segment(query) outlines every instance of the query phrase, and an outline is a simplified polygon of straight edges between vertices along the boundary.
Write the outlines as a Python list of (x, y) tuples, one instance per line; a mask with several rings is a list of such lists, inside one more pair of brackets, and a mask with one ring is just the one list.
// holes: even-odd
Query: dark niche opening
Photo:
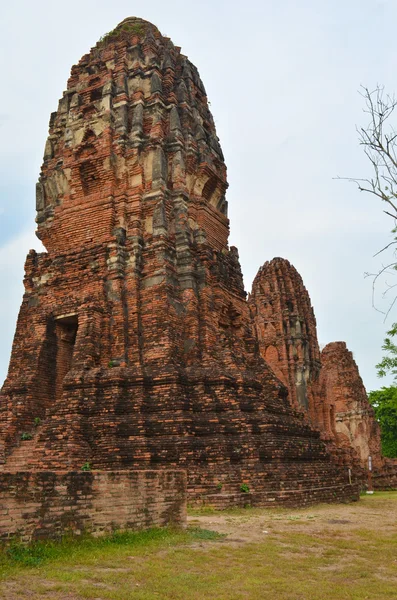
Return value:
[(90, 94), (90, 101), (92, 102), (97, 101), (102, 99), (102, 93), (103, 87), (99, 87), (94, 89), (93, 89)]
[(97, 161), (93, 159), (90, 159), (85, 161), (80, 165), (79, 170), (80, 177), (83, 193), (86, 195), (98, 191), (100, 186), (100, 178), (97, 166)]
[(287, 300), (286, 302), (287, 308), (289, 312), (293, 312), (294, 308), (293, 304), (291, 300)]
[(55, 387), (56, 395), (56, 399), (61, 398), (63, 390), (63, 382), (66, 375), (70, 370), (72, 365), (74, 349), (78, 326), (78, 320), (77, 315), (69, 315), (55, 320), (56, 350)]

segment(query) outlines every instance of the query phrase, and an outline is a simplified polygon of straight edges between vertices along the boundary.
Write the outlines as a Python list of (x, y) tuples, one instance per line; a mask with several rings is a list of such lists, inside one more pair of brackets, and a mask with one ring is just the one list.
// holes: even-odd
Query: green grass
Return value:
[[(263, 509), (229, 511), (231, 519), (244, 517), (243, 522), (257, 516), (282, 524), (284, 528), (267, 535), (263, 542), (232, 544), (227, 538), (207, 529), (190, 528), (186, 530), (156, 529), (144, 532), (119, 533), (103, 538), (66, 539), (61, 542), (38, 543), (28, 547), (12, 546), (0, 554), (0, 597), (9, 600), (25, 597), (27, 589), (29, 598), (113, 600), (152, 600), (157, 599), (190, 600), (336, 600), (395, 599), (397, 586), (397, 531), (382, 526), (382, 509), (392, 510), (395, 502), (397, 515), (397, 493), (384, 493), (365, 498), (354, 506), (354, 514), (359, 517), (357, 528), (330, 525), (330, 520), (320, 520), (321, 506), (297, 511), (284, 509), (267, 511)], [(378, 515), (380, 528), (366, 527), (369, 510)], [(313, 527), (310, 532), (300, 529), (302, 521)], [(338, 518), (343, 518), (343, 507), (338, 507)]]
[(86, 558), (91, 554), (95, 556), (102, 556), (111, 555), (115, 552), (134, 549), (154, 549), (159, 546), (186, 543), (198, 540), (216, 540), (225, 537), (214, 531), (195, 527), (191, 527), (185, 530), (169, 528), (156, 528), (144, 531), (133, 532), (133, 531), (118, 532), (102, 537), (84, 536), (79, 538), (67, 537), (57, 541), (36, 542), (29, 545), (14, 543), (4, 546), (0, 554), (0, 577), (8, 575), (20, 567), (36, 567), (44, 563), (49, 563), (55, 561), (72, 561)]
[[(201, 516), (216, 515), (220, 513), (224, 515), (239, 516), (239, 515), (244, 516), (251, 514), (258, 514), (263, 513), (263, 508), (252, 507), (252, 506), (247, 504), (246, 506), (242, 507), (233, 507), (220, 511), (216, 509), (212, 506), (208, 505), (201, 507), (195, 507), (189, 506), (187, 511), (189, 516)], [(272, 511), (277, 510), (285, 511), (286, 509), (279, 508), (281, 509), (271, 509)]]

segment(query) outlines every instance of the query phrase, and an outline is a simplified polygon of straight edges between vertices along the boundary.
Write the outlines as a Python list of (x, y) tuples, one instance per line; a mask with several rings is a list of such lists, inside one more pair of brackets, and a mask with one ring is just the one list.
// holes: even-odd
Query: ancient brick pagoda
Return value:
[[(226, 199), (226, 168), (204, 88), (196, 68), (154, 25), (139, 19), (126, 19), (73, 67), (66, 91), (50, 121), (50, 129), (37, 191), (37, 233), (47, 250), (44, 254), (30, 251), (26, 261), (25, 292), (16, 330), (8, 376), (1, 393), (1, 438), (5, 470), (78, 469), (87, 461), (96, 469), (186, 468), (191, 500), (209, 496), (212, 504), (222, 507), (236, 503), (286, 502), (291, 504), (357, 498), (357, 487), (349, 485), (347, 470), (336, 463), (298, 405), (305, 398), (306, 364), (317, 378), (319, 357), (314, 328), (306, 330), (307, 346), (300, 342), (298, 321), (287, 330), (294, 336), (299, 368), (288, 374), (292, 359), (284, 348), (280, 368), (275, 365), (271, 351), (260, 354), (243, 284), (237, 249), (228, 246), (229, 225)], [(286, 394), (291, 375), (301, 382), (291, 405)], [(300, 309), (312, 319), (306, 302)]]
[[(292, 406), (303, 410), (313, 425), (320, 430), (329, 451), (342, 463), (360, 468), (367, 468), (369, 455), (375, 468), (381, 468), (385, 465), (381, 453), (380, 429), (368, 400), (366, 392), (356, 364), (351, 353), (344, 342), (329, 343), (320, 354), (316, 328), (316, 321), (309, 295), (298, 272), (286, 259), (275, 258), (262, 265), (253, 283), (249, 303), (261, 354), (287, 388)], [(361, 477), (365, 481), (366, 475), (362, 472)]]
[(373, 407), (369, 404), (367, 394), (352, 354), (347, 348), (345, 342), (333, 342), (324, 347), (321, 353), (321, 360), (320, 391), (324, 406), (328, 407), (328, 412), (331, 416), (332, 431), (340, 448), (354, 449), (362, 465), (367, 465), (368, 457), (371, 456), (374, 467), (380, 468), (383, 464), (381, 450), (380, 427), (375, 419)]
[(319, 376), (321, 367), (319, 346), (317, 337), (316, 322), (309, 295), (298, 272), (286, 259), (275, 258), (263, 265), (259, 270), (253, 282), (249, 303), (258, 341), (261, 355), (289, 390), (289, 398), (293, 406), (304, 408), (310, 415), (314, 423), (326, 426), (327, 419), (323, 414), (323, 404), (319, 402), (318, 394)]

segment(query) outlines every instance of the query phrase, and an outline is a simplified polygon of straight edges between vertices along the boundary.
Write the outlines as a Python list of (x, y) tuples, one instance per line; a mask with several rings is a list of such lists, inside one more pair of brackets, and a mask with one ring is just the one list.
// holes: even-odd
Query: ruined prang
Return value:
[(352, 354), (347, 348), (345, 342), (332, 342), (324, 347), (321, 354), (321, 393), (324, 403), (332, 417), (333, 430), (337, 445), (342, 448), (353, 448), (357, 455), (362, 466), (366, 468), (370, 455), (374, 467), (381, 467), (383, 463), (381, 449), (380, 428), (375, 418), (374, 411), (368, 400), (367, 394)]
[(249, 303), (260, 350), (262, 356), (288, 388), (291, 405), (300, 408), (327, 443), (328, 450), (343, 464), (366, 469), (370, 455), (374, 467), (380, 468), (384, 462), (381, 454), (380, 429), (368, 400), (366, 392), (356, 364), (351, 353), (344, 342), (329, 343), (320, 354), (316, 328), (316, 321), (309, 295), (297, 270), (286, 259), (275, 258), (261, 267), (253, 283)]
[(237, 249), (228, 246), (227, 188), (226, 167), (204, 88), (196, 67), (154, 25), (133, 17), (122, 22), (74, 66), (66, 90), (50, 120), (50, 130), (37, 189), (37, 232), (47, 251), (40, 254), (30, 250), (25, 267), (25, 292), (17, 326), (8, 375), (1, 396), (1, 438), (6, 469), (79, 469), (87, 462), (95, 469), (186, 468), (191, 502), (209, 501), (218, 508), (234, 504), (301, 503), (357, 498), (357, 487), (349, 485), (347, 471), (336, 466), (319, 435), (287, 399), (287, 389), (260, 355), (246, 299)]
[(320, 352), (317, 338), (316, 321), (309, 295), (297, 270), (286, 259), (275, 258), (263, 265), (259, 270), (253, 282), (249, 303), (259, 345), (261, 355), (288, 388), (290, 401), (293, 406), (304, 409), (311, 417), (313, 423), (324, 425), (325, 420), (318, 392), (320, 368)]

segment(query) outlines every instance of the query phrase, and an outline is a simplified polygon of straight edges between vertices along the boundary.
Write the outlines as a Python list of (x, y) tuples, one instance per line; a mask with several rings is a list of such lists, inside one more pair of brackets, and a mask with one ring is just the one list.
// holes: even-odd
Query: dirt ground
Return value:
[(344, 504), (318, 505), (303, 509), (276, 509), (272, 510), (246, 509), (246, 514), (239, 510), (234, 516), (233, 511), (226, 513), (219, 512), (212, 514), (193, 515), (188, 517), (188, 525), (213, 530), (226, 535), (224, 543), (234, 545), (263, 541), (265, 537), (280, 534), (287, 531), (292, 532), (319, 535), (328, 529), (343, 532), (345, 538), (351, 532), (362, 529), (397, 535), (397, 496), (391, 497), (377, 493), (374, 497), (364, 496), (358, 503)]
[[(203, 535), (180, 545), (164, 543), (150, 550), (122, 548), (103, 555), (94, 553), (80, 562), (78, 558), (65, 565), (57, 563), (14, 573), (0, 583), (0, 597), (9, 600), (31, 599), (68, 600), (154, 600), (158, 598), (227, 600), (231, 598), (296, 600), (305, 599), (397, 599), (397, 555), (394, 550), (397, 537), (397, 492), (362, 497), (360, 502), (349, 504), (317, 505), (303, 509), (241, 509), (224, 512), (204, 511), (192, 512), (188, 518), (188, 527), (204, 529)], [(264, 595), (265, 585), (275, 585), (277, 592)], [(289, 579), (293, 590), (286, 592), (281, 582)], [(293, 534), (304, 534), (305, 543), (293, 540)], [(210, 531), (217, 531), (225, 537), (211, 537)], [(317, 561), (317, 568), (310, 568), (313, 560)], [(256, 585), (258, 580), (262, 591), (258, 594)], [(228, 577), (234, 579), (230, 587)]]

